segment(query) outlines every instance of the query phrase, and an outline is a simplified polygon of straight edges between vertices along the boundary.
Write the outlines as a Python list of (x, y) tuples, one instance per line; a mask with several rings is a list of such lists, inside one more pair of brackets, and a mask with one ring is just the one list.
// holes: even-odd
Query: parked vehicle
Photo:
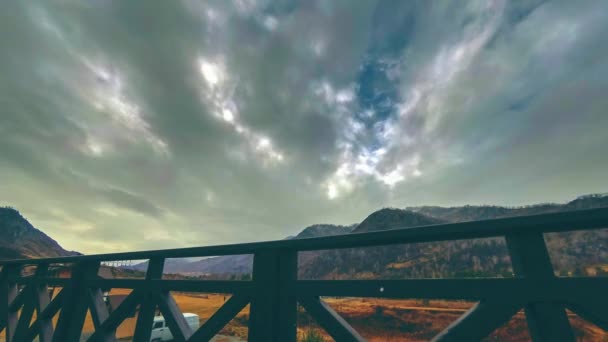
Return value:
[[(150, 341), (153, 342), (169, 341), (173, 340), (173, 336), (168, 326), (167, 325), (163, 316), (155, 316), (153, 323), (151, 337)], [(183, 315), (186, 320), (192, 331), (196, 331), (199, 327), (199, 315), (192, 313), (184, 313)]]

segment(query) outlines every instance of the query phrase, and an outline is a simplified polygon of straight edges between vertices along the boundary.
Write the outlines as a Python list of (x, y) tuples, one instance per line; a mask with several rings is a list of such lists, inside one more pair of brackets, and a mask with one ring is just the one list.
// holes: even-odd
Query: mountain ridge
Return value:
[[(212, 257), (194, 261), (182, 259), (170, 259), (165, 264), (165, 273), (181, 273), (193, 275), (197, 275), (213, 273), (220, 274), (243, 274), (251, 271), (253, 263), (253, 255), (228, 255), (224, 256)], [(305, 228), (296, 235), (285, 239), (297, 239), (310, 238), (343, 234), (350, 233), (355, 225), (346, 226), (330, 224), (314, 224)], [(144, 262), (129, 267), (139, 271), (146, 271), (148, 262)]]
[[(508, 274), (511, 270), (504, 239), (495, 238), (466, 241), (452, 241), (436, 243), (404, 245), (355, 249), (305, 252), (299, 255), (300, 274), (301, 278), (366, 278), (371, 272), (386, 278), (409, 276), (458, 276), (472, 268), (476, 274), (487, 274), (491, 272)], [(425, 206), (398, 208), (384, 208), (374, 211), (359, 223), (347, 226), (331, 224), (315, 224), (307, 227), (289, 239), (300, 239), (345, 234), (369, 232), (453, 222), (470, 221), (604, 207), (608, 207), (608, 194), (593, 194), (580, 196), (566, 203), (546, 203), (517, 207), (509, 207), (490, 205), (468, 205), (455, 207)], [(0, 258), (7, 259), (77, 255), (80, 253), (65, 250), (54, 240), (33, 226), (14, 208), (0, 208)], [(555, 256), (557, 269), (573, 270), (576, 266), (575, 257), (597, 264), (605, 260), (608, 266), (608, 230), (597, 230), (558, 234), (546, 237), (548, 248), (558, 250)], [(165, 273), (183, 273), (195, 276), (202, 276), (210, 274), (241, 275), (251, 272), (253, 260), (252, 255), (230, 255), (193, 260), (183, 259), (167, 259), (165, 266)], [(147, 267), (147, 262), (127, 267), (144, 272)], [(575, 252), (563, 249), (568, 244), (572, 244)]]
[(0, 259), (40, 258), (79, 255), (80, 253), (66, 250), (56, 241), (40, 230), (36, 228), (18, 211), (11, 207), (0, 207)]
[[(376, 277), (387, 278), (394, 278), (482, 276), (507, 276), (512, 273), (510, 260), (504, 238), (483, 239), (437, 242), (366, 248), (324, 251), (299, 270), (301, 279), (344, 279)], [(403, 209), (391, 209), (406, 212), (413, 212), (450, 223), (491, 219), (606, 207), (608, 207), (608, 194), (593, 194), (581, 196), (564, 204), (548, 203), (520, 207), (478, 206), (443, 207), (435, 206), (407, 207)], [(608, 229), (547, 234), (545, 237), (556, 271), (563, 274), (585, 273), (579, 269), (581, 264), (589, 266), (600, 264), (608, 264)], [(411, 227), (413, 222), (390, 220), (396, 217), (394, 213), (382, 209), (373, 213), (363, 221), (372, 226), (381, 226), (385, 229), (391, 229)], [(379, 215), (383, 210), (392, 217), (383, 217)], [(371, 217), (376, 217), (375, 222), (368, 222)], [(407, 218), (413, 215), (401, 215)]]
[[(368, 277), (370, 269), (382, 277), (423, 276), (453, 276), (494, 273), (507, 274), (511, 272), (508, 254), (503, 239), (495, 238), (468, 241), (436, 243), (346, 250), (315, 251), (300, 253), (299, 260), (301, 278), (329, 278)], [(583, 195), (564, 204), (548, 203), (517, 207), (506, 207), (489, 205), (449, 207), (429, 206), (398, 208), (383, 208), (373, 212), (358, 224), (348, 226), (326, 225), (314, 225), (304, 228), (295, 238), (306, 238), (340, 234), (359, 233), (446, 223), (482, 220), (604, 207), (608, 207), (608, 194)], [(187, 273), (240, 274), (252, 272), (252, 255), (244, 256), (227, 256), (204, 259), (190, 266), (197, 266), (190, 269), (186, 266), (180, 269)], [(569, 236), (575, 236), (572, 242), (576, 249), (585, 251), (577, 254), (585, 260), (608, 259), (608, 231), (592, 231), (590, 232), (575, 232)], [(558, 268), (575, 269), (574, 256), (558, 251)], [(548, 238), (549, 248), (557, 248), (566, 244), (568, 237), (557, 235)], [(434, 265), (445, 263), (437, 270), (429, 271), (429, 260), (433, 260)], [(339, 227), (329, 232), (325, 232), (326, 227)], [(413, 267), (402, 267), (409, 262), (415, 263)], [(600, 246), (599, 249), (588, 246)], [(421, 262), (413, 260), (428, 260)]]
[(418, 213), (407, 209), (389, 208), (383, 208), (372, 213), (368, 216), (352, 230), (352, 233), (370, 232), (419, 226), (423, 226), (444, 223), (445, 221), (422, 213)]
[[(346, 278), (355, 274), (367, 274), (369, 269), (375, 269), (375, 273), (388, 277), (399, 277), (406, 273), (402, 266), (406, 260), (427, 259), (434, 259), (436, 263), (444, 262), (447, 266), (441, 270), (430, 272), (424, 262), (416, 262), (416, 266), (410, 267), (407, 276), (453, 276), (467, 272), (472, 260), (476, 260), (473, 268), (479, 273), (487, 272), (491, 269), (502, 274), (510, 273), (510, 263), (504, 242), (497, 238), (487, 240), (443, 243), (448, 247), (441, 247), (415, 244), (404, 246), (382, 247), (336, 251), (313, 251), (299, 254), (300, 276), (304, 278)], [(608, 195), (585, 195), (563, 204), (547, 203), (517, 207), (506, 207), (491, 205), (449, 207), (431, 206), (396, 208), (383, 208), (373, 212), (360, 223), (349, 226), (323, 224), (307, 226), (293, 238), (309, 238), (340, 234), (359, 233), (437, 224), (480, 220), (602, 207), (608, 207)], [(187, 273), (193, 275), (216, 274), (242, 274), (251, 272), (253, 259), (251, 255), (209, 257), (195, 262), (177, 265), (167, 265), (166, 272)], [(573, 256), (557, 256), (563, 260), (563, 267), (573, 267)], [(564, 245), (563, 239), (550, 238), (549, 246)], [(580, 248), (583, 241), (590, 241), (589, 237), (573, 241)], [(582, 257), (592, 260), (592, 252), (585, 252)], [(602, 241), (606, 239), (608, 247), (608, 236), (595, 236)], [(139, 270), (145, 271), (146, 263), (139, 265)], [(442, 260), (446, 248), (449, 257)], [(602, 249), (596, 253), (603, 255), (608, 253)], [(491, 254), (498, 254), (493, 260)], [(583, 236), (579, 232), (575, 236)]]

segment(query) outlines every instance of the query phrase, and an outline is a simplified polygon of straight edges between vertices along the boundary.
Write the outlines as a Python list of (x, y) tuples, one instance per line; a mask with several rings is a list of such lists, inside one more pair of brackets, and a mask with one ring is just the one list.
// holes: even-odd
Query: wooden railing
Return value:
[[(176, 341), (208, 341), (247, 305), (251, 303), (248, 336), (249, 341), (274, 342), (296, 341), (296, 320), (298, 303), (337, 341), (361, 341), (365, 340), (320, 298), (325, 296), (358, 297), (466, 299), (479, 302), (459, 319), (434, 338), (435, 341), (476, 341), (485, 337), (523, 308), (533, 341), (575, 341), (565, 310), (567, 308), (601, 328), (608, 330), (608, 278), (573, 277), (563, 278), (555, 276), (544, 239), (543, 233), (608, 228), (608, 208), (571, 212), (430, 226), (318, 238), (177, 249), (39, 259), (1, 261), (2, 271), (0, 281), (0, 328), (5, 329), (6, 341), (31, 341), (38, 337), (41, 342), (78, 341), (89, 309), (95, 330), (87, 341), (115, 341), (116, 328), (139, 309), (133, 341), (149, 341), (157, 305)], [(297, 275), (297, 255), (302, 251), (390, 245), (411, 243), (482, 238), (505, 236), (515, 276), (511, 278), (368, 280), (298, 280)], [(185, 258), (239, 254), (254, 254), (252, 281), (176, 280), (162, 279), (164, 261), (168, 258)], [(231, 298), (196, 331), (191, 331), (170, 292), (179, 291), (232, 294)], [(149, 259), (145, 279), (102, 279), (96, 275), (103, 262)], [(133, 290), (120, 305), (109, 313), (103, 300), (102, 288), (124, 288)], [(70, 278), (49, 277), (49, 267), (56, 264), (71, 265)], [(61, 287), (61, 291), (51, 299), (48, 291), (49, 286)], [(27, 276), (22, 275), (22, 269), (28, 269), (34, 274)], [(60, 311), (55, 328), (52, 319)], [(35, 322), (30, 323), (35, 312)]]

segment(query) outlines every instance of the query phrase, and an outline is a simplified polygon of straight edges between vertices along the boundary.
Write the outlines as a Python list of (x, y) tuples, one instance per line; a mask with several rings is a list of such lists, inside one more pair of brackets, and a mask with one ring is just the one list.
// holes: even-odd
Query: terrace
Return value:
[[(2, 261), (0, 283), (0, 328), (5, 331), (6, 341), (77, 341), (81, 339), (84, 322), (89, 312), (95, 331), (87, 337), (87, 341), (116, 341), (116, 330), (123, 321), (137, 312), (133, 341), (149, 341), (157, 306), (164, 317), (176, 341), (208, 341), (249, 304), (248, 341), (297, 341), (297, 306), (302, 306), (335, 341), (364, 341), (363, 337), (321, 298), (328, 297), (467, 299), (478, 303), (435, 337), (434, 341), (479, 341), (524, 309), (531, 338), (535, 341), (575, 341), (565, 309), (608, 331), (608, 278), (576, 277), (556, 277), (544, 239), (546, 233), (608, 228), (608, 208), (589, 210), (511, 218), (439, 225), (328, 237), (215, 246), (55, 258)], [(299, 252), (480, 238), (505, 237), (515, 277), (507, 278), (366, 280), (302, 280), (297, 277)], [(243, 281), (163, 279), (163, 268), (166, 259), (249, 254), (254, 255), (252, 279)], [(171, 291), (231, 294), (230, 298), (197, 331), (191, 331)], [(105, 279), (98, 276), (99, 268), (108, 263), (120, 260), (148, 260), (148, 268), (144, 279)], [(111, 313), (104, 302), (103, 293), (107, 289), (127, 289), (132, 291)], [(49, 271), (58, 265), (71, 269), (61, 277)], [(54, 296), (49, 296), (49, 287), (61, 288)], [(31, 274), (23, 274), (26, 268)]]

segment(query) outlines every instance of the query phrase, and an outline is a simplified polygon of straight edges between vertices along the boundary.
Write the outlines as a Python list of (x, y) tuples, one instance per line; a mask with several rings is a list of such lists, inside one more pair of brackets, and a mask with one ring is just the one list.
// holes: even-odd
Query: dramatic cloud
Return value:
[(87, 253), (138, 249), (175, 247), (283, 238), (312, 223), (354, 223), (382, 206), (474, 204), (478, 203), (511, 204), (566, 200), (580, 194), (606, 191), (608, 106), (608, 5), (600, 1), (346, 1), (247, 0), (126, 2), (128, 1), (15, 1), (5, 4), (0, 33), (0, 105), (0, 205), (15, 206), (36, 225), (67, 247)]

